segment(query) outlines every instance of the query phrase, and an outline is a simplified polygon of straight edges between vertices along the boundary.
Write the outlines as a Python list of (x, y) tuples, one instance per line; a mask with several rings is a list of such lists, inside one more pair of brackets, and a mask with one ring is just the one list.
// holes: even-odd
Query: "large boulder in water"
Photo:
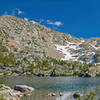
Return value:
[(14, 90), (16, 90), (22, 92), (30, 92), (34, 91), (34, 88), (30, 87), (26, 85), (16, 85), (15, 87), (14, 85)]

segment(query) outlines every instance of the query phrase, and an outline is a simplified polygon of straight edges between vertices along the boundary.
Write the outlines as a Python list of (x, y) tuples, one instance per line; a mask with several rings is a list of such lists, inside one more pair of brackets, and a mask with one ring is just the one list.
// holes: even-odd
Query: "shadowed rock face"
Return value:
[(25, 57), (29, 60), (32, 61), (32, 57), (34, 56), (35, 57), (44, 58), (47, 56), (58, 59), (72, 61), (77, 61), (89, 63), (99, 63), (100, 61), (100, 42), (100, 38), (89, 39), (77, 38), (74, 37), (68, 34), (58, 32), (50, 29), (46, 27), (36, 23), (29, 22), (19, 18), (7, 15), (3, 15), (5, 16), (0, 16), (0, 41), (4, 47), (5, 46), (8, 50), (9, 52), (13, 52), (17, 60)]

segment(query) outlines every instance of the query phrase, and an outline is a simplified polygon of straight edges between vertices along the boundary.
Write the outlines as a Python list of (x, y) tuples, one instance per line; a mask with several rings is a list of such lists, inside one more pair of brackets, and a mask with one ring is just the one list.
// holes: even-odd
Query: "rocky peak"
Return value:
[[(10, 52), (16, 53), (14, 50), (14, 48), (18, 49), (17, 55), (18, 54), (22, 57), (22, 56), (27, 57), (31, 60), (31, 56), (37, 56), (43, 58), (41, 57), (49, 56), (53, 58), (60, 59), (60, 60), (77, 61), (89, 63), (98, 63), (100, 62), (99, 57), (100, 59), (100, 53), (99, 55), (100, 49), (100, 38), (87, 39), (79, 38), (74, 37), (69, 34), (58, 32), (39, 24), (26, 21), (27, 20), (21, 19), (13, 16), (7, 15), (3, 15), (5, 16), (0, 16), (0, 41), (2, 41), (2, 43), (9, 51)], [(25, 53), (21, 56), (20, 53), (23, 50)], [(21, 58), (19, 57), (15, 56), (17, 57), (15, 58)], [(44, 54), (45, 52), (45, 56)]]

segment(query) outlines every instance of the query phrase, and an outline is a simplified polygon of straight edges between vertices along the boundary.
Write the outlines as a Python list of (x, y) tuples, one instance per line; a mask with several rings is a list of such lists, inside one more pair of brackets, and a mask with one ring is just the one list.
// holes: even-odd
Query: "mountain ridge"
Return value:
[[(58, 75), (76, 75), (76, 76), (86, 72), (90, 69), (89, 67), (97, 65), (97, 67), (100, 63), (100, 53), (99, 55), (100, 49), (100, 39), (91, 39), (77, 38), (69, 34), (58, 32), (39, 24), (35, 23), (29, 22), (23, 19), (8, 15), (3, 15), (5, 16), (0, 16), (0, 64), (0, 73), (7, 71), (7, 76), (8, 74), (17, 73), (24, 74), (41, 75), (40, 73), (42, 73), (42, 75), (46, 74), (52, 75), (53, 73), (55, 76), (54, 72)], [(11, 70), (10, 72), (8, 71)]]
[[(5, 16), (0, 16), (0, 28), (2, 32), (6, 33), (6, 37), (8, 34), (9, 40), (8, 44), (16, 47), (21, 49), (23, 47), (24, 49), (25, 45), (29, 46), (26, 44), (29, 42), (30, 42), (31, 47), (35, 45), (31, 45), (32, 41), (32, 38), (36, 38), (33, 40), (36, 41), (39, 46), (37, 48), (40, 46), (40, 49), (42, 46), (43, 52), (46, 52), (46, 55), (58, 59), (63, 59), (61, 58), (65, 56), (64, 55), (71, 57), (71, 55), (72, 54), (74, 54), (73, 56), (77, 56), (81, 55), (78, 59), (77, 60), (78, 61), (86, 62), (87, 63), (91, 63), (90, 58), (86, 57), (87, 54), (88, 52), (92, 54), (88, 55), (92, 57), (95, 52), (97, 53), (99, 49), (99, 44), (100, 38), (90, 38), (92, 39), (77, 38), (68, 34), (59, 32), (52, 30), (51, 29), (39, 24), (31, 22), (25, 21), (27, 20), (21, 19), (13, 16), (7, 15), (3, 15)], [(87, 53), (84, 54), (81, 53), (85, 50)], [(73, 57), (71, 58), (73, 59), (68, 59), (74, 61)], [(85, 58), (82, 57), (83, 54), (84, 55), (85, 55)], [(76, 54), (73, 53), (76, 53), (78, 52), (80, 53)], [(66, 52), (70, 53), (68, 55)], [(65, 50), (66, 51), (65, 53), (63, 51)], [(84, 61), (84, 59), (87, 59), (87, 61), (86, 60)], [(57, 49), (57, 45), (58, 47), (59, 49)], [(75, 62), (76, 61), (76, 58), (74, 57), (75, 58)], [(61, 50), (61, 48), (62, 48), (64, 49)], [(65, 45), (65, 49), (64, 48)], [(98, 63), (97, 61), (96, 63)], [(11, 39), (12, 38), (14, 39)], [(26, 42), (27, 40), (27, 43)], [(61, 46), (63, 47), (60, 47)]]

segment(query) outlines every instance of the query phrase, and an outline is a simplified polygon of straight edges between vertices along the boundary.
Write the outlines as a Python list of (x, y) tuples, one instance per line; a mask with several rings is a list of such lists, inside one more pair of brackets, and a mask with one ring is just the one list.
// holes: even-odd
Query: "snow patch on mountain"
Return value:
[(71, 51), (75, 50), (73, 51), (80, 49), (79, 46), (79, 44), (69, 42), (68, 41), (66, 46), (62, 45), (56, 45), (56, 49), (63, 53), (65, 57), (60, 59), (63, 60), (68, 60), (77, 61), (78, 60), (77, 53), (76, 54)]
[(61, 60), (67, 60), (76, 59), (74, 58), (73, 58), (71, 53), (68, 51), (67, 46), (57, 45), (56, 46), (57, 50), (61, 51), (64, 55), (65, 57), (66, 58), (61, 58)]
[(88, 51), (88, 49), (84, 49), (86, 48), (79, 46), (84, 42), (86, 41), (83, 41), (79, 43), (71, 42), (67, 41), (67, 44), (65, 45), (56, 45), (56, 49), (62, 53), (63, 53), (64, 57), (65, 58), (61, 58), (61, 60), (70, 61), (75, 61), (84, 62), (84, 59), (88, 59), (86, 60), (85, 61), (85, 62), (90, 63), (94, 63), (95, 59), (94, 56), (95, 58), (95, 52)]

